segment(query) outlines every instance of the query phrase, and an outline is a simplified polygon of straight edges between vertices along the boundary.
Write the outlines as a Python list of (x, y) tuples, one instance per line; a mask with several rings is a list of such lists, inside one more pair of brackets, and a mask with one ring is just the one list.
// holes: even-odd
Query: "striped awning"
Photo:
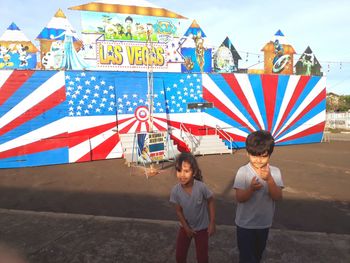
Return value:
[(181, 15), (161, 7), (156, 6), (146, 1), (121, 1), (123, 0), (115, 1), (111, 1), (105, 0), (103, 1), (97, 1), (86, 4), (71, 7), (68, 9), (75, 10), (88, 11), (99, 12), (114, 13), (129, 14), (133, 14), (146, 16), (150, 16), (165, 17), (173, 18), (188, 19)]

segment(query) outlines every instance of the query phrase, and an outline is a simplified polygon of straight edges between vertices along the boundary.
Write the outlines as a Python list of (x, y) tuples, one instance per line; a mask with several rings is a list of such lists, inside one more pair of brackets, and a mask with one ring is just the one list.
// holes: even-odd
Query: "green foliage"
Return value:
[(350, 95), (337, 95), (333, 93), (328, 93), (330, 94), (327, 94), (326, 106), (326, 110), (328, 111), (332, 111), (345, 112), (350, 110)]

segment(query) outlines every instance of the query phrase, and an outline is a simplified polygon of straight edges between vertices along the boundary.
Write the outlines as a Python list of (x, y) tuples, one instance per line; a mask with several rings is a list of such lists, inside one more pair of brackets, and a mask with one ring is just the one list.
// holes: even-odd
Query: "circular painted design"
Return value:
[(277, 73), (283, 70), (284, 66), (285, 67), (289, 60), (290, 56), (288, 55), (284, 55), (278, 58), (280, 59), (277, 60), (273, 66), (272, 71), (275, 73)]
[(149, 118), (150, 113), (149, 112), (148, 108), (145, 106), (142, 106), (138, 107), (135, 111), (135, 116), (138, 121), (142, 122), (146, 122)]

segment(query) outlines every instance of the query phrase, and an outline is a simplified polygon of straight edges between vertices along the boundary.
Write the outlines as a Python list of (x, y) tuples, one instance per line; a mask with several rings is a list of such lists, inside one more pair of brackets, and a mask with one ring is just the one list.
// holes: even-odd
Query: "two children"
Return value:
[[(239, 263), (259, 263), (265, 248), (269, 230), (272, 224), (276, 201), (282, 198), (282, 193), (283, 183), (280, 170), (276, 167), (269, 165), (269, 160), (274, 148), (274, 140), (270, 132), (264, 131), (256, 131), (248, 135), (246, 142), (246, 148), (249, 160), (249, 163), (239, 168), (235, 178), (233, 187), (236, 191), (237, 206), (235, 223), (237, 227), (237, 243), (239, 251)], [(179, 181), (172, 189), (169, 201), (175, 204), (176, 213), (181, 225), (178, 232), (176, 244), (176, 258), (177, 262), (186, 262), (187, 254), (192, 237), (195, 239), (197, 262), (208, 262), (208, 237), (215, 232), (215, 213), (213, 193), (208, 188), (202, 181), (201, 171), (194, 156), (189, 153), (182, 153), (177, 157), (175, 166), (176, 170), (176, 175)]]

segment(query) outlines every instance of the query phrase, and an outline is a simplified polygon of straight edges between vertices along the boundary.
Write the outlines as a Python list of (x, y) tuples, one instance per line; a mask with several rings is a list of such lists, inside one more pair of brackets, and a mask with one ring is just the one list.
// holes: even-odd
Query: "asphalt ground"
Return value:
[[(75, 164), (0, 170), (0, 241), (18, 248), (30, 262), (174, 262), (174, 246), (177, 225), (175, 211), (168, 201), (170, 189), (176, 182), (173, 165), (170, 161), (157, 166), (159, 174), (147, 178), (144, 167), (128, 167), (121, 159)], [(276, 147), (270, 163), (281, 169), (285, 187), (283, 200), (278, 203), (264, 262), (350, 262), (350, 165), (349, 161), (350, 141), (331, 140), (325, 143)], [(237, 249), (235, 244), (234, 227), (235, 204), (232, 187), (235, 173), (239, 167), (247, 162), (245, 150), (240, 150), (233, 154), (199, 156), (198, 161), (203, 172), (205, 183), (214, 191), (216, 202), (218, 232), (210, 241), (210, 252), (211, 262), (237, 262)]]
[[(168, 263), (175, 262), (175, 240), (178, 223), (174, 221), (154, 220), (86, 215), (40, 212), (4, 210), (0, 210), (0, 231), (2, 239), (7, 240), (7, 246), (17, 250), (17, 261), (2, 261), (0, 256), (0, 263), (58, 263), (67, 262), (76, 263), (80, 262), (97, 263)], [(332, 262), (341, 263), (349, 263), (350, 253), (349, 248), (350, 236), (346, 235), (311, 232), (271, 229), (269, 235), (268, 244), (264, 256), (263, 263), (278, 263), (282, 262), (295, 263), (306, 262), (328, 263)], [(218, 225), (216, 234), (210, 238), (209, 247), (209, 261), (217, 263), (238, 262), (238, 252), (236, 243), (234, 226)], [(188, 257), (188, 263), (196, 263), (193, 242)]]

